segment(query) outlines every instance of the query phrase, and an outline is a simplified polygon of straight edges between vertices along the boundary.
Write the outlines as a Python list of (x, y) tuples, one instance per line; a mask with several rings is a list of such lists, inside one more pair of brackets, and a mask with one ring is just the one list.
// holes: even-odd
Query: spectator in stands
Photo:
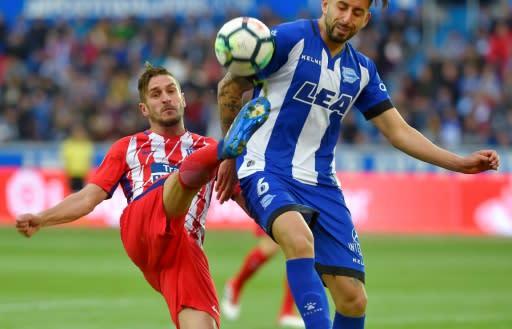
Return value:
[(511, 61), (512, 57), (512, 31), (508, 24), (505, 20), (498, 20), (495, 26), (493, 31), (489, 37), (489, 45), (488, 52), (486, 55), (486, 59), (490, 62), (496, 64), (501, 74), (503, 73), (507, 64)]
[[(178, 67), (184, 71), (180, 74), (185, 93), (192, 87), (200, 99), (209, 94), (215, 94), (216, 82), (222, 77), (222, 70), (213, 56), (212, 45), (216, 30), (227, 18), (243, 14), (235, 11), (227, 11), (224, 17), (215, 15), (202, 22), (195, 14), (176, 17), (171, 15), (155, 18), (128, 17), (122, 18), (110, 18), (28, 19), (22, 15), (14, 20), (0, 20), (0, 106), (15, 104), (16, 108), (16, 125), (20, 126), (20, 133), (9, 138), (25, 141), (60, 141), (64, 132), (71, 128), (71, 122), (64, 123), (57, 114), (54, 102), (83, 118), (93, 141), (109, 141), (146, 127), (134, 118), (132, 107), (138, 99), (131, 96), (115, 104), (105, 104), (106, 93), (113, 90), (116, 97), (126, 95), (126, 90), (135, 90), (133, 80), (126, 81), (118, 72), (125, 72), (135, 77), (144, 59), (151, 57), (167, 66)], [(353, 40), (381, 69), (382, 78), (387, 81), (390, 92), (413, 96), (401, 88), (407, 88), (404, 77), (419, 81), (418, 69), (430, 66), (434, 73), (433, 87), (449, 84), (454, 91), (453, 106), (458, 107), (475, 96), (482, 73), (479, 69), (485, 61), (493, 63), (499, 80), (496, 88), (501, 94), (510, 89), (504, 86), (506, 72), (512, 65), (509, 21), (511, 13), (508, 7), (499, 7), (496, 2), (481, 2), (481, 15), (473, 23), (473, 28), (462, 33), (442, 26), (445, 22), (439, 21), (438, 34), (429, 37), (419, 8), (411, 7), (375, 14), (372, 23)], [(356, 129), (363, 134), (355, 143), (384, 142), (383, 138), (376, 138), (375, 131), (368, 129), (358, 120)], [(184, 119), (205, 135), (210, 116), (196, 113), (192, 117)], [(47, 106), (49, 122), (43, 134), (33, 130), (41, 109)], [(262, 21), (275, 26), (282, 18), (263, 6), (260, 10)], [(20, 100), (18, 95), (26, 95), (25, 91), (35, 92), (42, 88), (47, 96), (29, 100)], [(474, 136), (470, 125), (464, 124), (468, 117), (459, 113), (458, 119), (465, 136)], [(492, 132), (481, 131), (477, 139), (462, 139), (461, 143), (477, 141), (483, 143), (491, 139)], [(210, 100), (208, 104), (203, 104), (199, 110), (205, 112), (216, 104)], [(429, 107), (435, 100), (428, 85), (422, 92), (430, 94)], [(472, 77), (462, 72), (472, 65), (476, 68)], [(434, 40), (450, 40), (440, 48), (430, 41)], [(32, 81), (44, 80), (46, 85), (52, 86), (50, 90)], [(410, 117), (407, 107), (402, 107), (404, 117)], [(449, 70), (448, 76), (439, 77), (442, 71)], [(501, 100), (494, 106), (502, 106), (505, 101)], [(449, 3), (439, 2), (439, 6), (449, 6)], [(311, 17), (311, 13), (300, 13), (305, 17)], [(439, 61), (443, 61), (443, 69), (439, 65)], [(8, 114), (0, 111), (0, 117)], [(451, 57), (446, 59), (447, 51)], [(488, 116), (485, 123), (490, 124)], [(440, 115), (437, 120), (444, 120)]]
[(94, 143), (89, 139), (87, 129), (81, 124), (76, 122), (72, 127), (69, 137), (64, 140), (60, 146), (60, 154), (64, 170), (68, 177), (70, 192), (77, 192), (84, 187), (87, 176), (93, 165), (94, 151)]

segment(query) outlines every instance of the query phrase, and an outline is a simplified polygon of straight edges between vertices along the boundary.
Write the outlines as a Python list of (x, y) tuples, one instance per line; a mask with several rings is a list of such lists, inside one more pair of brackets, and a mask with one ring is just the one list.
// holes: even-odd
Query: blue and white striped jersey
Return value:
[[(248, 142), (246, 153), (238, 161), (238, 174), (241, 179), (257, 171), (263, 170), (290, 177), (309, 185), (339, 185), (335, 175), (334, 153), (340, 132), (342, 119), (352, 107), (358, 108), (368, 120), (393, 107), (388, 93), (372, 61), (347, 43), (342, 51), (333, 57), (320, 36), (318, 20), (299, 20), (279, 25), (272, 29), (276, 47), (274, 55), (268, 66), (257, 75), (257, 79), (268, 81), (268, 98), (272, 107), (269, 118)], [(255, 92), (255, 97), (263, 94), (259, 87)]]

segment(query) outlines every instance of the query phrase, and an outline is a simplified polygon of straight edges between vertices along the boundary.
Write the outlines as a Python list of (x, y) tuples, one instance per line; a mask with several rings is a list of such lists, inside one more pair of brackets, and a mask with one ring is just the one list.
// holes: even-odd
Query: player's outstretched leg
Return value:
[(233, 158), (243, 153), (246, 144), (255, 131), (265, 122), (269, 115), (270, 111), (270, 103), (265, 97), (260, 97), (250, 101), (241, 109), (230, 128), (224, 139), (218, 143), (208, 145), (194, 152), (186, 158), (180, 166), (179, 175), (179, 181), (183, 187), (189, 190), (199, 189), (202, 185), (207, 183), (215, 174), (216, 168), (222, 159)]
[(234, 290), (237, 289), (233, 287), (232, 281), (228, 281), (225, 285), (223, 295), (221, 302), (221, 309), (225, 317), (229, 320), (238, 320), (240, 313), (240, 306), (238, 298), (240, 296), (238, 295), (239, 291)]
[(246, 283), (261, 267), (264, 264), (268, 261), (273, 254), (268, 255), (262, 250), (260, 246), (256, 246), (246, 256), (237, 274), (232, 278), (228, 280), (224, 287), (224, 294), (221, 303), (221, 309), (228, 320), (235, 320), (239, 317), (240, 311), (240, 300), (239, 300), (241, 292)]
[(266, 97), (259, 97), (254, 99), (253, 99), (244, 105), (236, 117), (226, 135), (219, 145), (219, 158), (225, 159), (228, 158), (234, 158), (243, 153), (245, 146), (253, 134), (268, 118), (270, 111), (270, 103)]

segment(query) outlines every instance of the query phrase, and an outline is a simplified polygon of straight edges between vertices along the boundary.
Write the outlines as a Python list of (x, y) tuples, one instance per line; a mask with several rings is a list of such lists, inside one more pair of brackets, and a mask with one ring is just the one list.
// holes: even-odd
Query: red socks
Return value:
[(179, 170), (179, 181), (184, 188), (191, 190), (200, 188), (215, 176), (220, 161), (217, 156), (217, 143), (213, 143), (194, 152), (183, 160)]
[[(269, 259), (257, 246), (256, 248), (252, 249), (246, 257), (243, 264), (238, 273), (230, 282), (233, 292), (233, 302), (238, 305), (240, 293), (247, 280), (251, 278), (254, 273)], [(294, 314), (295, 303), (285, 275), (284, 284), (284, 294), (279, 315), (293, 315)]]
[(294, 310), (295, 304), (293, 297), (293, 296), (289, 287), (287, 279), (285, 275), (284, 286), (285, 289), (280, 312), (281, 317), (283, 315), (289, 315), (294, 314)]
[(258, 247), (252, 249), (246, 257), (244, 262), (241, 268), (236, 277), (232, 280), (232, 284), (234, 292), (233, 298), (235, 303), (239, 303), (238, 302), (239, 293), (245, 283), (258, 269), (262, 265), (269, 259)]

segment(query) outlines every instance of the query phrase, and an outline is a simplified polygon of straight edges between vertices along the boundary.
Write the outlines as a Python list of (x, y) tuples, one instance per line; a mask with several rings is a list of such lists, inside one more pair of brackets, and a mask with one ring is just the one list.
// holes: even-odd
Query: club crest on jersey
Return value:
[(359, 80), (359, 77), (355, 71), (355, 70), (349, 67), (342, 67), (342, 72), (343, 82), (347, 82), (351, 84), (352, 84), (358, 80)]
[(151, 164), (151, 178), (153, 182), (164, 176), (168, 175), (168, 174), (178, 170), (179, 169), (175, 166), (167, 163), (155, 163)]
[(188, 156), (190, 155), (194, 152), (194, 148), (193, 147), (189, 147), (185, 149), (186, 156)]

